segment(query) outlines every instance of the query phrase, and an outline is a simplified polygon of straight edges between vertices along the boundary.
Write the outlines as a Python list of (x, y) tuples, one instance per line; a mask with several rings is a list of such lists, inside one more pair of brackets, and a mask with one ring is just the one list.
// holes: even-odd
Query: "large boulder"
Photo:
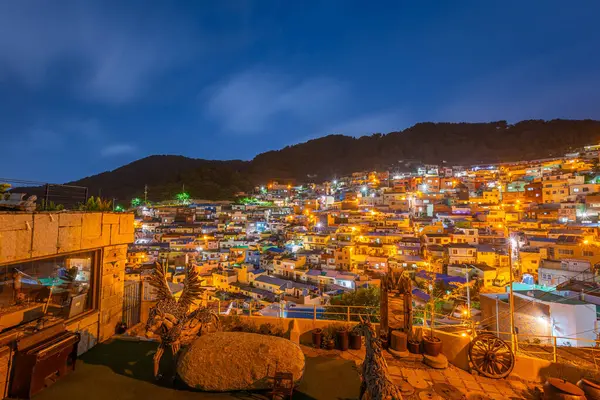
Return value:
[(218, 332), (207, 335), (203, 335), (190, 344), (180, 358), (177, 367), (177, 372), (181, 380), (192, 388), (207, 391), (226, 391), (267, 389), (271, 387), (271, 383), (268, 378), (273, 376), (276, 371), (293, 373), (294, 381), (298, 382), (302, 377), (305, 365), (304, 354), (298, 345), (286, 339), (282, 338), (251, 333), (235, 332)]

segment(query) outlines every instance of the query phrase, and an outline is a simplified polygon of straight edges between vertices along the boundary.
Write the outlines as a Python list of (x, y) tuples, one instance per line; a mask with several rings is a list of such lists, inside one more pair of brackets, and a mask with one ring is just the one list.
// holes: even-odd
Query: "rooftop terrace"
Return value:
[[(92, 349), (79, 360), (75, 372), (65, 377), (36, 396), (36, 400), (84, 399), (88, 400), (158, 398), (167, 400), (204, 399), (267, 399), (266, 393), (247, 392), (221, 393), (191, 392), (185, 389), (167, 377), (156, 383), (152, 377), (152, 359), (157, 343), (142, 341), (130, 341), (113, 339)], [(436, 393), (446, 398), (453, 398), (457, 395), (484, 393), (493, 398), (534, 398), (539, 386), (516, 379), (496, 380), (473, 375), (452, 366), (445, 370), (434, 370), (422, 363), (420, 355), (400, 360), (385, 352), (388, 369), (393, 381), (402, 388), (405, 399), (423, 398), (422, 392)], [(364, 356), (364, 349), (342, 352), (335, 350), (330, 351), (301, 346), (306, 356), (306, 367), (304, 376), (294, 395), (293, 399), (358, 399), (360, 384), (360, 365)], [(168, 355), (162, 358), (161, 371), (173, 371), (173, 362)]]

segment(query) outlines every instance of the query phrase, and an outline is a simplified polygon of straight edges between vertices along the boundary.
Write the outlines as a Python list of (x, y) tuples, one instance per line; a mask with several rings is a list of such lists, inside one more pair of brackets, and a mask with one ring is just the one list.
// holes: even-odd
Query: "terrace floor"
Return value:
[[(162, 399), (166, 400), (207, 399), (251, 399), (258, 400), (267, 398), (264, 394), (240, 392), (232, 393), (215, 393), (195, 392), (174, 388), (170, 381), (154, 382), (152, 375), (152, 357), (156, 348), (156, 343), (113, 340), (97, 346), (80, 358), (76, 370), (36, 396), (35, 400), (55, 400), (74, 399), (99, 400)], [(473, 375), (453, 367), (441, 371), (432, 369), (422, 364), (419, 358), (398, 360), (388, 355), (389, 371), (393, 378), (405, 391), (404, 399), (435, 398), (443, 399), (480, 398), (486, 394), (489, 398), (508, 399), (536, 398), (540, 395), (539, 387), (516, 380), (494, 380)], [(365, 350), (347, 352), (318, 350), (302, 345), (306, 358), (305, 374), (294, 395), (294, 399), (355, 399), (359, 396), (360, 381), (359, 368)], [(166, 354), (160, 367), (162, 371), (173, 370), (172, 360)]]

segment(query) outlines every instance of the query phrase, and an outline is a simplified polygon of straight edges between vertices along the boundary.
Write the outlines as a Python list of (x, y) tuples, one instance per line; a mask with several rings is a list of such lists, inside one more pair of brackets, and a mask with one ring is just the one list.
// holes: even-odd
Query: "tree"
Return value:
[(86, 201), (86, 203), (80, 206), (80, 210), (85, 211), (112, 211), (112, 200), (104, 200), (99, 197), (95, 198), (96, 197), (92, 196)]
[(180, 192), (182, 193), (178, 193), (176, 196), (177, 201), (181, 203), (179, 204), (189, 204), (190, 200), (190, 196), (189, 194), (185, 192)]
[(11, 187), (11, 184), (5, 183), (1, 183), (0, 181), (0, 194), (6, 193)]
[(138, 207), (140, 206), (142, 202), (140, 198), (133, 198), (131, 201), (131, 207), (134, 208)]
[(366, 308), (355, 307), (357, 308), (350, 308), (350, 319), (353, 321), (360, 321), (359, 314), (369, 316), (372, 322), (379, 322), (378, 313), (380, 302), (380, 288), (373, 286), (366, 288), (359, 288), (354, 291), (345, 293), (340, 296), (331, 299), (331, 305), (326, 307), (326, 313), (332, 314), (326, 314), (327, 318), (342, 320), (347, 320), (348, 306), (361, 306)]

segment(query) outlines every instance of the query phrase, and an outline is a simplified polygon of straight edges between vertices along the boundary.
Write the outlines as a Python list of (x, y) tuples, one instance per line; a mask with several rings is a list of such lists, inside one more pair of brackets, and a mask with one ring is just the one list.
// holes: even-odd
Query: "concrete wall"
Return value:
[(517, 376), (527, 381), (541, 382), (545, 382), (548, 377), (558, 377), (566, 380), (572, 383), (577, 383), (581, 378), (585, 377), (595, 379), (600, 379), (600, 372), (592, 369), (586, 369), (572, 365), (561, 363), (557, 363), (537, 358), (520, 355), (517, 354), (514, 367), (512, 374)]
[[(595, 330), (596, 324), (596, 306), (593, 304), (581, 304), (577, 305), (557, 303), (550, 303), (550, 312), (552, 327), (552, 334), (558, 337), (557, 342), (558, 346), (586, 347), (590, 347), (595, 344), (596, 336)], [(565, 337), (576, 338), (588, 340), (573, 340), (562, 338)]]
[[(548, 322), (550, 317), (550, 309), (548, 305), (541, 302), (534, 302), (515, 295), (515, 326), (518, 330), (518, 334), (522, 336), (522, 340), (528, 339), (531, 340), (535, 337), (539, 336), (542, 341), (550, 341), (543, 337), (552, 336), (551, 326)], [(505, 332), (497, 336), (504, 340), (510, 340), (510, 322), (509, 314), (510, 307), (508, 301), (498, 300), (496, 305), (496, 298), (507, 298), (507, 294), (482, 294), (480, 297), (481, 311), (481, 319), (487, 329), (494, 332), (498, 329), (499, 332)]]
[(0, 265), (10, 264), (27, 261), (31, 259), (60, 256), (67, 253), (92, 250), (100, 250), (100, 258), (95, 265), (100, 271), (95, 271), (97, 296), (96, 300), (97, 310), (86, 313), (67, 322), (67, 329), (81, 333), (79, 348), (80, 354), (91, 348), (99, 341), (105, 340), (114, 334), (116, 326), (122, 319), (123, 285), (128, 243), (132, 243), (134, 238), (133, 214), (90, 212), (41, 212), (37, 213), (0, 212)]

